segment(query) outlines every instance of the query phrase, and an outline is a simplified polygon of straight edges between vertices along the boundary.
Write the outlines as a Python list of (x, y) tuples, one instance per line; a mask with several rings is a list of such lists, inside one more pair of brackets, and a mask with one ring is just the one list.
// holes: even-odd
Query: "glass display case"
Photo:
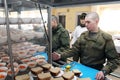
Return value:
[(39, 4), (31, 1), (13, 0), (3, 0), (5, 1), (1, 1), (0, 14), (1, 14), (0, 23), (0, 45), (0, 79), (5, 80), (17, 80), (17, 77), (19, 77), (19, 75), (23, 75), (23, 78), (26, 77), (25, 80), (30, 79), (28, 80), (33, 80), (32, 74), (30, 72), (32, 68), (37, 67), (42, 65), (40, 64), (48, 63), (48, 59), (51, 59), (49, 58), (48, 57), (48, 53), (50, 49), (47, 49), (50, 43), (48, 36), (49, 30), (47, 29), (49, 29), (47, 25), (49, 21), (47, 21), (48, 19), (48, 10), (49, 10), (48, 6)]

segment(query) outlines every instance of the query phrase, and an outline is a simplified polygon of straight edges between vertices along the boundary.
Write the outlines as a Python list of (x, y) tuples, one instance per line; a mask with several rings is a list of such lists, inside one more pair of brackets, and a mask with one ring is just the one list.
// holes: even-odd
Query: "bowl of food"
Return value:
[(9, 62), (10, 58), (7, 56), (5, 57), (3, 57), (1, 58), (3, 62)]
[(29, 62), (27, 63), (28, 67), (32, 68), (36, 66), (37, 64), (37, 62)]
[(27, 58), (25, 59), (20, 60), (24, 63), (27, 63), (31, 61), (32, 60)]
[(39, 64), (37, 65), (42, 65), (47, 63), (48, 62), (44, 59), (39, 59), (35, 61)]
[[(16, 62), (14, 62), (13, 65), (16, 69), (18, 67), (18, 63)], [(9, 62), (7, 66), (9, 68), (11, 68), (11, 64)]]
[(18, 68), (19, 68), (20, 71), (25, 71), (27, 69), (28, 65), (26, 64), (19, 64)]
[(37, 52), (36, 51), (34, 48), (30, 48), (29, 50), (29, 54), (32, 55)]
[(33, 57), (29, 58), (32, 60), (30, 61), (35, 61), (39, 58)]
[(26, 57), (26, 56), (28, 52), (25, 50), (21, 50), (17, 52), (18, 56), (21, 57)]
[(38, 52), (44, 52), (46, 47), (44, 46), (40, 46), (38, 50)]
[[(12, 76), (13, 72), (12, 73), (11, 69), (8, 69), (7, 74), (10, 76)], [(17, 75), (19, 71), (19, 69), (18, 68), (14, 68), (15, 75)]]
[(8, 68), (6, 67), (0, 67), (0, 72), (7, 72)]
[(6, 63), (2, 62), (0, 63), (0, 67), (5, 67), (6, 65)]
[(5, 72), (0, 72), (0, 80), (5, 80), (7, 75), (7, 73)]
[(7, 41), (7, 37), (0, 36), (0, 44), (8, 42)]

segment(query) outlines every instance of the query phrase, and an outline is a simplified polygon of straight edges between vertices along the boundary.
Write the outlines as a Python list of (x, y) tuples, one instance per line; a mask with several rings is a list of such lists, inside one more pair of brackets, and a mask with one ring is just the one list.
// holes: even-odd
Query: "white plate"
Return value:
[(30, 80), (34, 80), (32, 76), (30, 76)]
[(35, 75), (30, 71), (28, 74), (33, 77), (38, 77)]
[(28, 73), (30, 77), (30, 80), (34, 80), (33, 77), (32, 75), (31, 77), (31, 72)]
[[(75, 77), (71, 80), (77, 80), (79, 78), (77, 76), (73, 76)], [(84, 74), (81, 73), (79, 77), (80, 77)]]
[(61, 77), (64, 73), (65, 72), (61, 70), (59, 74), (56, 76), (54, 77)]
[[(54, 77), (61, 77), (64, 73), (64, 71), (62, 69), (59, 74), (56, 76)], [(80, 77), (84, 74), (82, 72), (79, 77)]]
[(82, 72), (79, 77), (80, 77), (84, 74)]
[(75, 75), (74, 78), (71, 80), (77, 80), (77, 77)]

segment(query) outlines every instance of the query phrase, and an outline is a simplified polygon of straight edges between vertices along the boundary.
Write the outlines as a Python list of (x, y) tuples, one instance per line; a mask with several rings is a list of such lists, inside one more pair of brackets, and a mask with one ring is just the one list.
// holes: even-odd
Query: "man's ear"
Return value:
[(99, 21), (97, 18), (96, 21), (97, 25)]

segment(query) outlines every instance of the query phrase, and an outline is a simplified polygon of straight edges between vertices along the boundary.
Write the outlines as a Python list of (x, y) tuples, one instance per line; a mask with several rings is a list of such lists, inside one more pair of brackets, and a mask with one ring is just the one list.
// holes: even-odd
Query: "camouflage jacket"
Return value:
[(60, 52), (64, 50), (65, 49), (69, 48), (70, 43), (70, 39), (69, 34), (67, 30), (63, 28), (61, 24), (59, 24), (56, 29), (52, 30), (52, 52), (54, 52), (54, 51), (59, 53)]
[(99, 29), (99, 31), (94, 38), (90, 38), (89, 36), (89, 32), (87, 31), (81, 34), (81, 35), (78, 39), (73, 46), (73, 48), (63, 53), (62, 52), (61, 58), (65, 58), (74, 56), (75, 55), (79, 56), (80, 57), (80, 61), (83, 65), (84, 64), (88, 66), (95, 65), (101, 65), (101, 64), (103, 65), (104, 64), (106, 59), (107, 59), (107, 63), (106, 66), (102, 67), (101, 70), (106, 70), (108, 74), (109, 73), (112, 72), (116, 67), (117, 69), (118, 62), (119, 64), (118, 60), (119, 56), (116, 51), (111, 35), (108, 34), (104, 32)]

